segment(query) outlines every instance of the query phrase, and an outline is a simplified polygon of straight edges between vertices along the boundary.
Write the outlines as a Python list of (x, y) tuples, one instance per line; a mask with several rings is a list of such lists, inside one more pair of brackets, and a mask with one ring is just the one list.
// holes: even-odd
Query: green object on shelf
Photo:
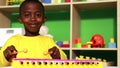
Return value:
[(74, 2), (78, 1), (76, 2), (87, 1), (85, 0), (77, 0)]
[(62, 0), (60, 1), (63, 3), (66, 1)]
[(74, 44), (74, 47), (77, 48), (81, 48), (81, 43), (77, 43), (79, 44)]
[(85, 0), (79, 0), (82, 1), (87, 1)]
[(91, 45), (88, 45), (88, 48), (91, 48)]

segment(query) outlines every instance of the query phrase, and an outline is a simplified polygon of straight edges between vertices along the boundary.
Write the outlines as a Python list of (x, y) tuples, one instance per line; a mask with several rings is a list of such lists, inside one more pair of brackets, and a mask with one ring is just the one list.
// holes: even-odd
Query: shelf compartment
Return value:
[[(70, 4), (68, 3), (63, 3), (59, 4), (44, 4), (45, 8), (45, 11), (61, 11), (70, 10)], [(19, 8), (19, 5), (14, 5), (16, 6), (0, 6), (0, 10), (2, 11), (13, 12), (18, 12)]]
[(118, 1), (116, 0), (96, 0), (92, 1), (82, 0), (73, 0), (73, 2), (90, 2), (88, 3), (95, 2), (107, 2), (114, 1)]
[(80, 55), (84, 56), (84, 60), (87, 56), (91, 58), (90, 59), (93, 57), (97, 59), (101, 58), (103, 60), (104, 59), (108, 61), (106, 62), (114, 62), (114, 65), (111, 66), (117, 66), (117, 51), (112, 51), (114, 50), (110, 51), (112, 50), (106, 50), (108, 51), (104, 50), (106, 51), (102, 50), (104, 51), (94, 50), (96, 51), (92, 50), (74, 50), (72, 52), (73, 54), (72, 58), (75, 59), (75, 58), (80, 56)]
[(108, 51), (109, 50), (113, 51), (117, 51), (117, 48), (72, 48), (72, 50), (99, 50), (99, 51), (103, 50)]
[[(78, 10), (77, 14), (79, 14), (80, 20), (79, 18), (78, 22), (73, 21), (73, 27), (74, 29), (72, 33), (73, 33), (73, 39), (72, 37), (73, 41), (75, 37), (76, 38), (81, 38), (82, 42), (82, 44), (86, 44), (86, 42), (90, 41), (90, 40), (94, 34), (101, 34), (103, 36), (105, 44), (106, 44), (105, 48), (108, 48), (108, 45), (110, 38), (114, 38), (116, 45), (118, 48), (117, 44), (118, 46), (117, 41), (117, 18), (116, 14), (117, 16), (117, 12), (116, 8), (114, 9), (104, 9), (100, 10), (102, 9), (98, 10), (82, 10), (79, 12)], [(77, 34), (79, 36), (74, 36), (75, 35)], [(71, 47), (74, 47), (74, 44), (72, 44), (73, 46)], [(76, 24), (78, 27), (75, 27)], [(76, 32), (76, 33), (74, 32), (75, 30)]]
[(116, 0), (112, 0), (110, 1), (102, 1), (88, 2), (83, 2), (85, 1), (81, 2), (73, 2), (73, 5), (77, 8), (81, 10), (84, 9), (102, 9), (109, 8), (113, 8), (117, 6), (117, 1)]
[(70, 59), (70, 50), (63, 50), (67, 56), (67, 59)]

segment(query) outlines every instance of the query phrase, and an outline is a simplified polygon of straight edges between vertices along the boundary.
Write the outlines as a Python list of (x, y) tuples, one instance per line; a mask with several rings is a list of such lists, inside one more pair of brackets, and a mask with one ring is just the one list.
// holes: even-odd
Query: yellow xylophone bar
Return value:
[(101, 62), (97, 60), (59, 60), (45, 59), (38, 59), (28, 58), (30, 59), (26, 58), (28, 59), (18, 58), (14, 58), (12, 64), (12, 68), (68, 68), (66, 67), (71, 68), (103, 68), (102, 62)]

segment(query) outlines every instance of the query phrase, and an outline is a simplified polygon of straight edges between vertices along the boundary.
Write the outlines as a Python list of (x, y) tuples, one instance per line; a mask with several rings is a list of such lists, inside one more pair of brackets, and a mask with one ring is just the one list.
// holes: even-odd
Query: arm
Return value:
[[(2, 67), (2, 66), (9, 66), (11, 62), (10, 61), (9, 62), (7, 58), (9, 58), (7, 56), (5, 57), (5, 54), (8, 54), (12, 52), (9, 52), (9, 49), (11, 49), (11, 48), (9, 48), (11, 45), (16, 45), (16, 42), (15, 42), (16, 39), (15, 38), (12, 38), (13, 37), (9, 38), (1, 49), (0, 51), (0, 67)], [(9, 53), (8, 52), (9, 52)]]
[(0, 67), (5, 66), (9, 66), (10, 65), (10, 61), (9, 63), (4, 56), (3, 52), (4, 48), (3, 47), (0, 51)]

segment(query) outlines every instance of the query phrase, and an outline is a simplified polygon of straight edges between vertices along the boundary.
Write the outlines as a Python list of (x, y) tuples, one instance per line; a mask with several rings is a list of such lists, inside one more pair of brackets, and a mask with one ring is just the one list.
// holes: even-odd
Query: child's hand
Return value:
[(8, 62), (12, 62), (12, 59), (15, 58), (16, 58), (17, 52), (17, 51), (13, 45), (12, 45), (8, 47), (3, 51), (3, 53)]
[(48, 50), (48, 51), (52, 58), (53, 59), (60, 59), (60, 53), (58, 48), (56, 47), (54, 47)]

